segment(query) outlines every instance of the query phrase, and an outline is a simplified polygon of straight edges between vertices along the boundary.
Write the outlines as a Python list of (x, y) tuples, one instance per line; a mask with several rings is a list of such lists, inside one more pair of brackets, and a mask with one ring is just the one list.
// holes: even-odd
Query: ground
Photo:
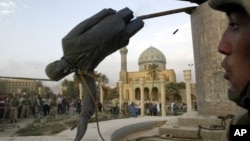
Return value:
[[(78, 114), (73, 114), (75, 115), (59, 115), (55, 117), (49, 117), (37, 118), (35, 119), (29, 124), (25, 127), (20, 129), (16, 132), (15, 136), (36, 136), (51, 135), (59, 133), (67, 129), (71, 128), (74, 124), (80, 117)], [(113, 118), (110, 114), (98, 112), (98, 121), (101, 121), (108, 120), (116, 118), (114, 116)], [(96, 122), (96, 118), (94, 115), (90, 120), (89, 122)], [(117, 118), (126, 118), (126, 116), (121, 116), (123, 117), (116, 117)]]

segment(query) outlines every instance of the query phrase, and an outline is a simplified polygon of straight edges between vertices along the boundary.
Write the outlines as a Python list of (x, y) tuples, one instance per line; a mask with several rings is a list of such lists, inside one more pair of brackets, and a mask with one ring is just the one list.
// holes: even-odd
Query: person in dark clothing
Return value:
[[(218, 45), (218, 51), (225, 56), (222, 62), (222, 66), (225, 70), (224, 77), (231, 84), (228, 90), (228, 98), (242, 108), (246, 109), (240, 112), (239, 114), (235, 115), (231, 123), (233, 125), (250, 125), (250, 91), (250, 30), (250, 0), (209, 0), (209, 4), (213, 9), (218, 10), (223, 12), (227, 15), (228, 19), (228, 25), (224, 32), (220, 41)], [(224, 141), (230, 140), (229, 127), (223, 137), (220, 139)]]
[(150, 115), (153, 116), (157, 116), (157, 105), (152, 103), (150, 103), (150, 108), (149, 106), (150, 110)]
[(68, 106), (68, 102), (66, 97), (63, 97), (62, 102), (62, 112), (64, 115), (67, 111)]
[(133, 117), (137, 117), (138, 108), (137, 108), (133, 102), (132, 102), (130, 106), (129, 105), (128, 109), (130, 113), (130, 116)]
[(5, 110), (4, 112), (6, 104), (6, 103), (5, 99), (3, 95), (0, 95), (0, 120), (3, 118), (4, 114)]
[(76, 111), (79, 115), (81, 112), (81, 101), (82, 100), (78, 99), (76, 101)]
[(97, 107), (99, 112), (102, 112), (102, 104), (99, 100), (97, 103)]

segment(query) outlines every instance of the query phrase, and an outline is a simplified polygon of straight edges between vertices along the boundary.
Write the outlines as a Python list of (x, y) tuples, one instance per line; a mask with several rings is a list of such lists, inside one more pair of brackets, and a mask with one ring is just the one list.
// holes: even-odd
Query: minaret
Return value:
[(127, 82), (127, 53), (128, 51), (126, 47), (124, 47), (120, 49), (121, 57), (121, 66), (120, 77), (120, 81), (123, 81), (124, 84), (128, 83)]

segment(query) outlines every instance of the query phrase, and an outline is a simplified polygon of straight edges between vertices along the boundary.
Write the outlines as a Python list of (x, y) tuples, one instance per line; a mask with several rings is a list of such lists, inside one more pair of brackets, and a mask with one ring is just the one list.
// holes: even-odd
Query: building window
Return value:
[(141, 89), (137, 88), (135, 90), (135, 98), (136, 100), (140, 100), (141, 99), (140, 96), (140, 90)]

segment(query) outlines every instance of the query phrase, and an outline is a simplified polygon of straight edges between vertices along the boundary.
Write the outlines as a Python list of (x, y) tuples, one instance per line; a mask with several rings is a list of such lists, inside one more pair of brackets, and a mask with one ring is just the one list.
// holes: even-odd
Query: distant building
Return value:
[[(126, 57), (127, 53), (127, 49), (126, 47), (121, 49), (120, 51), (121, 55), (121, 65), (120, 78), (120, 82), (122, 82), (122, 86), (120, 86), (122, 89), (122, 100), (125, 101), (135, 102), (139, 103), (139, 102), (141, 98), (141, 91), (140, 86), (141, 88), (140, 79), (142, 78), (144, 79), (143, 83), (144, 91), (144, 100), (147, 101), (161, 101), (161, 96), (160, 94), (161, 90), (161, 86), (160, 77), (163, 76), (165, 81), (164, 84), (170, 82), (176, 82), (176, 75), (174, 70), (172, 69), (166, 69), (166, 59), (163, 53), (159, 50), (154, 47), (151, 46), (145, 50), (139, 57), (138, 63), (139, 65), (139, 71), (133, 72), (128, 72), (127, 69), (127, 62)], [(148, 74), (148, 69), (150, 64), (151, 65), (154, 64), (158, 65), (158, 69), (159, 71), (156, 79), (153, 81), (152, 77)]]
[(50, 91), (49, 90), (47, 87), (43, 87), (41, 83), (35, 80), (17, 79), (0, 79), (0, 92), (3, 93), (7, 94), (12, 93), (31, 93), (29, 92), (40, 94), (44, 94)]

